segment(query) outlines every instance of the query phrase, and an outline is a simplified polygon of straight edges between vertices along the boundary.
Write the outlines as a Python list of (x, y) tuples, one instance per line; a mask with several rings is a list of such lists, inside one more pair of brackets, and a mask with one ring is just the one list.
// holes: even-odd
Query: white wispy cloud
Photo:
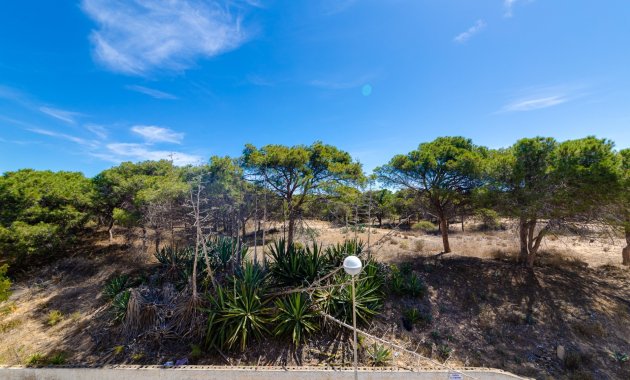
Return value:
[(76, 118), (82, 115), (81, 113), (75, 112), (49, 107), (43, 106), (38, 108), (41, 112), (47, 115), (52, 117), (70, 124), (76, 124)]
[(181, 143), (184, 137), (183, 133), (176, 132), (167, 128), (152, 126), (138, 125), (132, 127), (131, 131), (143, 137), (148, 143), (152, 143), (165, 142), (179, 144)]
[(198, 164), (203, 160), (201, 156), (187, 154), (180, 152), (157, 150), (152, 150), (143, 144), (127, 143), (112, 143), (106, 145), (108, 153), (96, 153), (92, 155), (109, 161), (120, 162), (128, 160), (136, 161), (157, 160), (165, 159), (166, 160), (172, 160), (175, 165), (181, 166)]
[(107, 138), (108, 134), (107, 129), (104, 127), (99, 125), (93, 124), (86, 124), (84, 127), (89, 131), (98, 137), (99, 139), (104, 140)]
[(167, 99), (172, 100), (179, 99), (175, 95), (162, 91), (138, 85), (129, 85), (125, 87), (132, 91), (144, 94), (157, 99)]
[(513, 11), (516, 5), (519, 4), (525, 4), (533, 2), (535, 0), (504, 0), (503, 4), (504, 8), (504, 17), (509, 18), (513, 16)]
[(563, 95), (553, 95), (551, 96), (538, 97), (532, 98), (522, 99), (516, 100), (505, 105), (502, 109), (503, 113), (504, 112), (529, 111), (539, 109), (551, 107), (565, 103), (571, 99)]
[(98, 28), (92, 31), (90, 37), (93, 47), (93, 55), (96, 60), (113, 71), (135, 75), (145, 75), (157, 69), (181, 71), (191, 67), (198, 58), (211, 57), (236, 48), (246, 41), (248, 35), (241, 26), (241, 18), (232, 14), (227, 5), (217, 0), (83, 0), (82, 7), (85, 13), (97, 23)]
[(47, 129), (37, 128), (28, 128), (27, 130), (34, 133), (47, 136), (58, 138), (70, 141), (75, 143), (81, 145), (88, 147), (94, 147), (98, 146), (98, 142), (85, 139), (71, 135), (66, 134), (53, 131)]
[(467, 30), (459, 34), (453, 38), (453, 41), (457, 43), (464, 43), (484, 29), (487, 25), (485, 21), (480, 19), (476, 21), (474, 25)]

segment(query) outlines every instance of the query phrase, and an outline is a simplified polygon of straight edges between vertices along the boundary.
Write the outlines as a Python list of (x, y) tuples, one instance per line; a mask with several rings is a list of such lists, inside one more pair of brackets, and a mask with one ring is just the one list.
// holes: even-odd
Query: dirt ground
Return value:
[[(428, 296), (421, 299), (393, 296), (387, 299), (383, 311), (369, 328), (371, 332), (447, 365), (493, 367), (536, 378), (599, 379), (630, 379), (630, 363), (621, 361), (624, 354), (630, 354), (630, 270), (621, 266), (621, 241), (604, 238), (592, 240), (573, 236), (561, 236), (545, 239), (539, 263), (532, 272), (516, 264), (513, 259), (517, 241), (513, 230), (479, 232), (471, 224), (463, 234), (454, 227), (451, 236), (452, 253), (440, 256), (442, 239), (435, 234), (380, 228), (371, 229), (369, 235), (372, 255), (379, 261), (388, 264), (408, 263), (428, 286)], [(149, 254), (138, 253), (138, 246), (110, 245), (100, 234), (89, 247), (80, 250), (75, 256), (21, 275), (10, 300), (0, 304), (0, 364), (24, 364), (36, 354), (50, 356), (62, 352), (67, 363), (82, 364), (133, 363), (158, 364), (190, 355), (191, 346), (161, 336), (150, 351), (133, 341), (124, 341), (112, 318), (102, 293), (104, 283), (116, 273), (127, 273), (137, 277), (150, 276), (157, 271), (156, 260)], [(297, 353), (271, 340), (260, 343), (244, 354), (204, 354), (195, 361), (200, 364), (287, 365), (298, 363), (314, 365), (350, 365), (352, 349), (345, 333), (335, 339), (322, 334)], [(307, 221), (308, 229), (299, 238), (305, 242), (314, 237), (325, 245), (356, 237), (368, 242), (368, 231), (355, 232), (320, 221)], [(431, 322), (409, 331), (402, 325), (403, 310), (414, 307), (432, 316)], [(394, 349), (393, 366), (426, 365)], [(280, 226), (278, 233), (266, 235), (270, 239), (283, 235)], [(372, 343), (367, 339), (361, 344), (366, 347)]]

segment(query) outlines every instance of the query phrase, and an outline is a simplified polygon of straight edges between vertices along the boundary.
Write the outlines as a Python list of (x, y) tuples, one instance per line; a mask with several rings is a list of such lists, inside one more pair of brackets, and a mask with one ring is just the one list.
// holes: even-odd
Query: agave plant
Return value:
[(294, 345), (297, 346), (301, 343), (305, 342), (308, 335), (316, 331), (318, 327), (317, 321), (318, 315), (312, 310), (310, 302), (305, 294), (299, 293), (293, 293), (284, 298), (276, 300), (275, 304), (279, 312), (273, 320), (276, 325), (273, 333), (278, 336), (290, 336)]
[[(383, 296), (382, 287), (383, 283), (382, 276), (377, 266), (372, 262), (368, 262), (365, 267), (364, 271), (359, 275), (355, 282), (355, 297), (357, 322), (365, 324), (379, 312), (383, 304)], [(314, 295), (318, 305), (323, 311), (346, 322), (352, 321), (352, 292), (350, 284), (348, 284), (348, 276), (343, 273), (334, 277), (333, 282), (340, 285), (338, 286), (317, 291)]]
[(246, 244), (241, 244), (239, 249), (239, 244), (238, 240), (227, 236), (217, 236), (216, 238), (212, 239), (208, 242), (208, 247), (213, 259), (213, 264), (220, 269), (228, 269), (232, 263), (245, 259), (248, 251)]
[(127, 308), (130, 298), (131, 293), (128, 289), (116, 295), (113, 300), (112, 305), (114, 312), (115, 321), (120, 321), (124, 320), (127, 312)]
[(128, 284), (128, 275), (120, 275), (114, 277), (107, 282), (104, 288), (103, 293), (106, 299), (110, 301), (114, 300), (118, 294), (125, 290)]
[(388, 364), (391, 360), (392, 356), (391, 350), (382, 345), (378, 344), (375, 344), (367, 348), (367, 355), (371, 365), (376, 366), (384, 366)]
[(221, 287), (217, 287), (217, 293), (214, 297), (210, 297), (212, 307), (208, 311), (208, 321), (206, 339), (207, 345), (215, 345), (230, 349), (238, 346), (243, 352), (253, 337), (258, 339), (269, 332), (267, 326), (270, 321), (270, 308), (266, 307), (269, 302), (261, 297), (260, 289), (234, 277), (232, 287), (226, 289)]

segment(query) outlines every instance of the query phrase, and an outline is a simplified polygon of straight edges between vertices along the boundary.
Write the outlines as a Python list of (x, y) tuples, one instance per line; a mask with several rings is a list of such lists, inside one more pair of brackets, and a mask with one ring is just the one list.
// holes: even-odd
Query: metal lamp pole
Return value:
[(359, 379), (358, 378), (358, 369), (357, 340), (356, 317), (356, 306), (355, 283), (355, 276), (360, 273), (362, 268), (362, 264), (359, 258), (355, 256), (349, 256), (344, 260), (343, 265), (344, 269), (347, 274), (351, 275), (352, 293), (352, 309), (353, 321), (354, 365), (354, 374), (355, 380)]

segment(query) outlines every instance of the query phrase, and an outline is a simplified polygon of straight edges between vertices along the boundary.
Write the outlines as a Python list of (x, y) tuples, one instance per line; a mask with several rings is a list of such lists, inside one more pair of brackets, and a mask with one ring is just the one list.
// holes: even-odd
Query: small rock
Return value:
[(563, 345), (558, 345), (556, 351), (558, 359), (563, 360), (565, 359), (566, 351)]

